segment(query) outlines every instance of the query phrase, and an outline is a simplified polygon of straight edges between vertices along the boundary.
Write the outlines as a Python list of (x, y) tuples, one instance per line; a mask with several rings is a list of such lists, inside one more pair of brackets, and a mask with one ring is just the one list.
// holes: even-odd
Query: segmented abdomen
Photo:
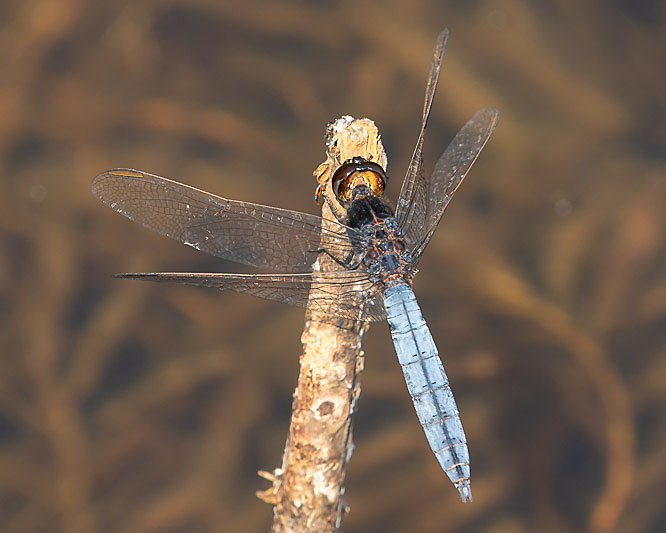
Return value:
[(471, 501), (469, 455), (459, 413), (442, 363), (433, 339), (423, 317), (411, 287), (406, 283), (399, 283), (386, 289), (384, 293), (384, 303), (394, 345), (418, 416), (430, 445), (444, 471), (459, 491), (463, 501)]

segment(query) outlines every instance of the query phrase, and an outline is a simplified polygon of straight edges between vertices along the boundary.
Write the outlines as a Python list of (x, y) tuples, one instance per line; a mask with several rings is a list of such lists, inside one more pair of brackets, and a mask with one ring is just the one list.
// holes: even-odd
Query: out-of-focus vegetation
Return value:
[(303, 312), (241, 295), (114, 280), (115, 272), (163, 270), (225, 271), (233, 267), (137, 227), (95, 201), (88, 191), (92, 177), (105, 168), (129, 166), (161, 174), (225, 196), (314, 212), (312, 171), (323, 158), (323, 131), (328, 121), (343, 114), (373, 117), (384, 133), (394, 199), (415, 141), (432, 42), (440, 28), (450, 27), (451, 37), (426, 145), (429, 168), (460, 126), (479, 108), (493, 104), (502, 110), (500, 125), (450, 207), (421, 264), (415, 289), (447, 366), (463, 417), (472, 457), (474, 504), (463, 506), (434, 459), (416, 419), (385, 326), (375, 325), (367, 338), (363, 392), (355, 425), (356, 449), (348, 470), (346, 531), (663, 531), (666, 527), (666, 162), (666, 14), (662, 2), (477, 1), (286, 2), (11, 0), (0, 3), (0, 519), (4, 531), (264, 531), (270, 522), (270, 507), (256, 499), (253, 491), (267, 487), (254, 472), (280, 465), (296, 374)]

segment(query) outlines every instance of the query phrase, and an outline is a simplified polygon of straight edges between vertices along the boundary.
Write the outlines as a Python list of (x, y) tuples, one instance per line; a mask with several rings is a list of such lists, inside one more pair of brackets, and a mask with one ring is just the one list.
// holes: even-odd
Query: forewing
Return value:
[(418, 233), (425, 223), (427, 208), (426, 194), (428, 189), (427, 180), (424, 175), (422, 167), (423, 160), (422, 155), (424, 138), (435, 92), (437, 85), (443, 57), (449, 34), (448, 29), (444, 29), (438, 36), (436, 41), (427, 82), (421, 127), (416, 146), (403, 183), (396, 210), (396, 218), (400, 228), (408, 243), (412, 245), (416, 242)]
[(381, 296), (377, 288), (368, 278), (368, 272), (351, 270), (345, 271), (306, 273), (272, 274), (187, 273), (139, 273), (121, 274), (116, 277), (162, 282), (174, 282), (203, 287), (208, 287), (239, 292), (300, 307), (308, 307), (321, 312), (352, 320), (373, 321), (385, 320), (385, 314)]
[(308, 272), (319, 254), (321, 232), (326, 236), (326, 249), (336, 257), (345, 258), (352, 250), (350, 238), (357, 231), (333, 221), (325, 221), (325, 230), (322, 229), (322, 217), (273, 207), (226, 199), (168, 179), (132, 169), (113, 169), (100, 174), (92, 181), (92, 192), (100, 200), (128, 218), (161, 234), (218, 257), (252, 266), (282, 271)]
[(429, 242), (437, 227), (445, 209), (494, 130), (499, 120), (499, 111), (494, 108), (484, 108), (476, 113), (458, 133), (439, 159), (430, 178), (427, 199), (427, 211), (426, 222), (417, 235), (412, 255), (416, 263)]

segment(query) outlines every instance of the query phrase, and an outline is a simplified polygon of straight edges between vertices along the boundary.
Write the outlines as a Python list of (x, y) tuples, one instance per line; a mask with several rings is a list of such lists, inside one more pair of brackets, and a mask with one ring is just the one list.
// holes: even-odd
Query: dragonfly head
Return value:
[(335, 172), (332, 179), (332, 188), (338, 201), (343, 205), (347, 205), (351, 202), (354, 191), (358, 189), (357, 193), (379, 196), (383, 194), (387, 181), (387, 177), (383, 168), (378, 164), (358, 156), (344, 162)]

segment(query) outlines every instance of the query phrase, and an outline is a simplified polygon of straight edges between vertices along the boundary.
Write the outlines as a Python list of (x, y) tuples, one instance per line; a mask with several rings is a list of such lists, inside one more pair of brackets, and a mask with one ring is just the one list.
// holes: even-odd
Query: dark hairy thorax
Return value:
[(362, 231), (363, 264), (371, 274), (371, 279), (385, 286), (389, 286), (402, 280), (410, 281), (412, 273), (411, 264), (407, 248), (391, 209), (382, 199), (374, 195), (370, 194), (356, 197), (350, 205), (347, 211), (349, 225)]

